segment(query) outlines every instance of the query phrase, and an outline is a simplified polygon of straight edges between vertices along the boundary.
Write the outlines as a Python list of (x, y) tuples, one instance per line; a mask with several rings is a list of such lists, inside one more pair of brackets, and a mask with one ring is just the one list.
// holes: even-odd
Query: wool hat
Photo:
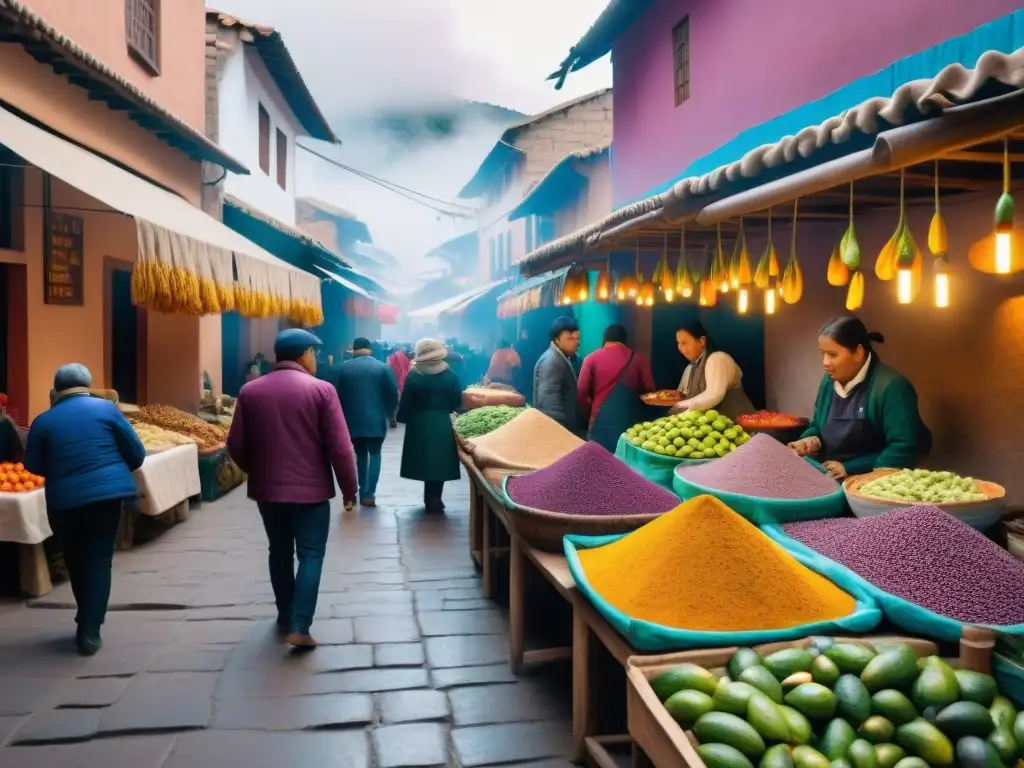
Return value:
[(276, 338), (274, 344), (274, 353), (278, 360), (298, 357), (308, 348), (322, 348), (322, 341), (315, 335), (307, 330), (299, 328), (292, 328), (281, 331)]
[(354, 339), (352, 346), (353, 351), (364, 350), (368, 350), (372, 349), (371, 343), (367, 338), (363, 337), (358, 337)]
[(417, 362), (426, 363), (440, 361), (444, 360), (447, 354), (447, 350), (444, 343), (438, 340), (429, 338), (419, 340), (415, 346), (415, 358)]
[(93, 379), (91, 373), (84, 365), (76, 363), (69, 363), (58, 368), (54, 377), (54, 390), (58, 393), (65, 390), (73, 388), (87, 388), (92, 386)]

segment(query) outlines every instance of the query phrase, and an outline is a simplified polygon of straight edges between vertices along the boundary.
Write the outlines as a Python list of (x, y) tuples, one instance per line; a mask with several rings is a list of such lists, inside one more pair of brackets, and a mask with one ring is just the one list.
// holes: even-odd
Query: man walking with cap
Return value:
[[(278, 613), (277, 626), (292, 647), (311, 648), (317, 646), (309, 631), (315, 612), (330, 522), (330, 501), (335, 495), (335, 475), (341, 488), (346, 508), (353, 507), (358, 488), (352, 446), (341, 407), (333, 385), (316, 378), (316, 352), (322, 345), (320, 339), (305, 329), (286, 329), (279, 334), (273, 347), (278, 364), (271, 372), (241, 387), (226, 447), (235, 464), (249, 474), (248, 497), (257, 502), (269, 542), (269, 570)], [(295, 553), (298, 558), (297, 574), (294, 559)]]
[(382, 445), (388, 431), (389, 421), (398, 406), (398, 389), (395, 375), (389, 365), (374, 358), (370, 341), (362, 336), (352, 342), (353, 358), (342, 364), (337, 379), (337, 389), (355, 452), (359, 489), (360, 505), (367, 507), (375, 506), (376, 489), (380, 474)]

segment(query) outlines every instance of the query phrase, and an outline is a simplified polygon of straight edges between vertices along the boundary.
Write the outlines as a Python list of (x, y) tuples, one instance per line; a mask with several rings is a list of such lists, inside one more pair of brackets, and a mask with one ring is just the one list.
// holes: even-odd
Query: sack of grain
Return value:
[(548, 466), (582, 445), (583, 441), (556, 422), (539, 411), (531, 408), (526, 410), (510, 422), (485, 435), (465, 441), (466, 450), (470, 453), (476, 466), (481, 469), (491, 467), (526, 471), (540, 469)]

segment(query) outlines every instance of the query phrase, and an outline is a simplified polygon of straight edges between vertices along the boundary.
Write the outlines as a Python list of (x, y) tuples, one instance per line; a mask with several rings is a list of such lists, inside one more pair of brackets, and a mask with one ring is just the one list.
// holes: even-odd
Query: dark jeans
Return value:
[(424, 498), (425, 502), (436, 501), (441, 501), (443, 491), (444, 481), (424, 481)]
[(77, 507), (54, 514), (54, 522), (63, 547), (64, 560), (77, 606), (76, 622), (82, 631), (98, 632), (104, 621), (111, 589), (111, 566), (121, 514), (122, 499), (114, 499)]
[[(278, 623), (290, 631), (301, 634), (308, 634), (315, 613), (330, 521), (330, 502), (326, 501), (316, 504), (297, 504), (262, 502), (258, 504), (269, 542), (269, 570), (278, 613)], [(298, 557), (298, 569), (296, 574), (295, 563), (296, 553)]]
[(352, 439), (356, 460), (360, 498), (371, 499), (375, 496), (381, 470), (381, 454), (384, 438), (370, 438), (360, 437)]

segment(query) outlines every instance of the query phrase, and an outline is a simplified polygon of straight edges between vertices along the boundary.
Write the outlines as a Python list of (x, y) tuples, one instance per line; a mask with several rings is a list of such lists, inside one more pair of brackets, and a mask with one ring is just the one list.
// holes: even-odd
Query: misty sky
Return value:
[[(530, 114), (610, 84), (612, 71), (606, 59), (569, 78), (561, 92), (544, 80), (607, 4), (607, 0), (518, 0), (512, 3), (489, 0), (263, 0), (218, 0), (217, 9), (278, 28), (322, 109), (341, 134), (343, 145), (334, 149), (308, 139), (300, 140), (348, 165), (453, 203), (457, 194), (501, 133), (500, 125), (471, 124), (453, 141), (412, 151), (394, 144), (391, 138), (364, 130), (345, 130), (347, 123), (382, 110), (443, 102), (454, 97), (489, 102)], [(412, 274), (426, 267), (419, 259), (429, 248), (471, 227), (405, 199), (299, 151), (298, 194), (316, 196), (357, 213), (369, 224), (376, 244), (396, 254)]]

